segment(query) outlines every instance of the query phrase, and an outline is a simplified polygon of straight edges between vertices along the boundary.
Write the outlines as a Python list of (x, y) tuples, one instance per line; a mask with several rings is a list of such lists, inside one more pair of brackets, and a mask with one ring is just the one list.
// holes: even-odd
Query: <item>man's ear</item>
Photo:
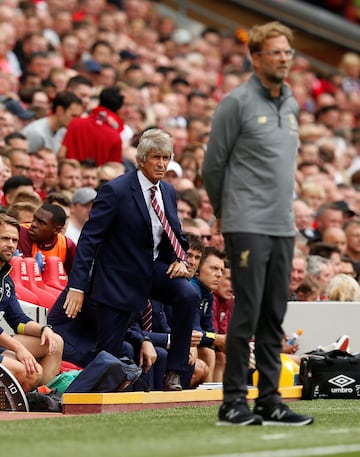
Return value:
[(56, 234), (60, 233), (63, 228), (63, 226), (61, 225), (57, 225), (55, 228), (55, 232)]
[(58, 116), (62, 116), (65, 112), (65, 110), (63, 106), (57, 106), (54, 114)]

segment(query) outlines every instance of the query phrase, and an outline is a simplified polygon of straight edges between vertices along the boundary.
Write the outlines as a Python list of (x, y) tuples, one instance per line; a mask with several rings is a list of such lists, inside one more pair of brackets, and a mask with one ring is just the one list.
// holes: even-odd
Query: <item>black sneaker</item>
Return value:
[(254, 410), (254, 414), (262, 417), (263, 425), (295, 426), (300, 426), (307, 425), (311, 424), (315, 419), (311, 416), (307, 416), (298, 414), (291, 410), (286, 404), (281, 403), (274, 406), (269, 407), (259, 406), (255, 406)]
[(262, 421), (261, 417), (251, 412), (247, 404), (244, 400), (237, 400), (230, 403), (223, 403), (219, 409), (218, 420), (216, 425), (236, 425), (240, 426), (251, 425), (261, 425)]

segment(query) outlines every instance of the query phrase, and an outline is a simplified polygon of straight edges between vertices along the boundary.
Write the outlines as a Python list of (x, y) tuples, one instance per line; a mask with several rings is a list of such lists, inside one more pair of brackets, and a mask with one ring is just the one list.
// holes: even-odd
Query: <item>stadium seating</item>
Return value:
[(36, 287), (41, 289), (47, 292), (52, 295), (56, 299), (60, 294), (60, 290), (49, 286), (44, 283), (39, 265), (35, 259), (31, 257), (25, 257), (24, 260), (27, 266), (27, 271), (31, 281)]
[(28, 283), (30, 279), (27, 274), (26, 266), (21, 257), (13, 257), (10, 263), (13, 269), (10, 271), (10, 275), (14, 282), (16, 287), (15, 289), (17, 298), (33, 304), (40, 305), (39, 299), (37, 295), (29, 289)]
[(43, 280), (46, 285), (61, 291), (67, 286), (68, 277), (65, 271), (64, 266), (60, 258), (56, 256), (48, 256), (44, 264), (44, 269), (42, 275)]
[[(60, 293), (60, 290), (48, 286), (43, 282), (40, 270), (36, 260), (30, 257), (22, 258), (24, 257), (14, 257), (11, 261), (12, 269), (11, 275), (15, 283), (16, 289), (19, 288), (19, 298), (46, 308), (51, 309), (56, 299)], [(35, 296), (35, 298), (24, 298), (24, 288)]]

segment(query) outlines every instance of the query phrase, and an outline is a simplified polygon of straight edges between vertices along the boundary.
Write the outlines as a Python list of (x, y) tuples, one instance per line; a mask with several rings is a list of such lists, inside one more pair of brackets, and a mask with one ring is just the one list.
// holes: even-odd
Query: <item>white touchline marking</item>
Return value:
[(272, 434), (270, 435), (265, 435), (261, 436), (261, 439), (266, 440), (277, 440), (287, 438), (290, 436), (286, 434)]
[(347, 453), (360, 452), (360, 444), (351, 444), (349, 445), (342, 445), (334, 446), (318, 447), (299, 449), (288, 449), (268, 451), (238, 453), (220, 454), (216, 454), (197, 456), (195, 457), (311, 457), (322, 456), (329, 455), (327, 456), (335, 455), (341, 453)]
[[(325, 431), (325, 430), (322, 432), (330, 435), (333, 434), (341, 434), (350, 433), (354, 433), (354, 429), (344, 428), (340, 428), (338, 429), (330, 429)], [(322, 433), (321, 431), (320, 433)]]

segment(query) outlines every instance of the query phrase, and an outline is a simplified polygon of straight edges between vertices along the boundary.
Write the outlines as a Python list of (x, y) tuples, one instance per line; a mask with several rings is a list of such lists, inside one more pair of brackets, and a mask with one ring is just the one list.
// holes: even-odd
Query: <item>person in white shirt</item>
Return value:
[(89, 187), (82, 187), (77, 190), (73, 195), (68, 225), (65, 234), (68, 237), (76, 244), (77, 244), (82, 229), (84, 224), (88, 220), (90, 211), (94, 200), (96, 198), (97, 192), (93, 189)]

